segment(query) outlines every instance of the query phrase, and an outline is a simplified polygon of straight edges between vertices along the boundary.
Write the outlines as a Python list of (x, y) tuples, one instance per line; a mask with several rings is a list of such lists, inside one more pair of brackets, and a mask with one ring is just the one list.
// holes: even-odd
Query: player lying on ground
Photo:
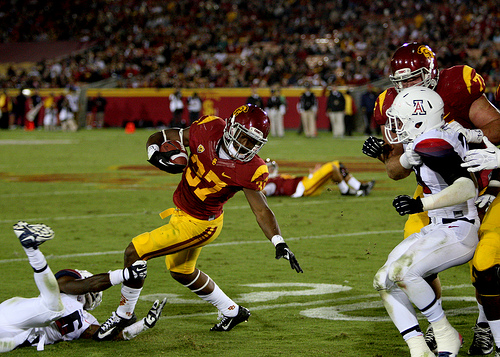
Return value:
[[(84, 338), (90, 338), (100, 327), (96, 318), (88, 312), (100, 305), (102, 298), (102, 291), (122, 282), (146, 277), (147, 271), (146, 262), (138, 261), (130, 267), (95, 275), (83, 270), (61, 270), (54, 276), (42, 252), (38, 249), (39, 245), (54, 237), (54, 233), (51, 228), (43, 224), (29, 224), (21, 221), (14, 225), (14, 232), (19, 239), (27, 255), (34, 272), (34, 280), (40, 292), (40, 296), (33, 298), (25, 298), (15, 297), (0, 303), (0, 352), (6, 352), (21, 347), (36, 345), (38, 350), (44, 350), (44, 345)], [(121, 332), (115, 339), (130, 340), (145, 330), (154, 326), (161, 315), (166, 299), (155, 301), (146, 317), (132, 324)]]
[(269, 172), (269, 176), (268, 181), (263, 191), (266, 196), (289, 196), (294, 198), (306, 196), (315, 196), (321, 194), (325, 185), (331, 182), (338, 184), (341, 195), (354, 196), (365, 196), (369, 194), (374, 186), (375, 181), (362, 183), (352, 176), (344, 165), (338, 161), (332, 161), (315, 167), (308, 176), (296, 176), (285, 174), (278, 174), (279, 166), (277, 162), (267, 158), (266, 162)]

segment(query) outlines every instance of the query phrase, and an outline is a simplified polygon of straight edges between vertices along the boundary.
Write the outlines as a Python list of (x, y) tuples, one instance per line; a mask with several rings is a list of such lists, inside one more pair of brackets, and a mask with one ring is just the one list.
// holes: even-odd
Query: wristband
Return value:
[(108, 272), (110, 281), (113, 286), (124, 282), (123, 270), (121, 269), (117, 269), (119, 270), (110, 271)]
[(148, 156), (148, 160), (150, 160), (152, 156), (155, 152), (160, 150), (159, 146), (157, 144), (153, 144), (149, 146), (148, 145), (147, 152)]
[(274, 235), (271, 240), (271, 241), (274, 245), (275, 246), (280, 243), (284, 243), (284, 240), (282, 236), (278, 235)]
[(407, 159), (406, 153), (403, 153), (400, 157), (400, 159), (399, 160), (401, 165), (406, 169), (411, 169), (412, 167), (412, 166), (409, 162), (408, 157)]

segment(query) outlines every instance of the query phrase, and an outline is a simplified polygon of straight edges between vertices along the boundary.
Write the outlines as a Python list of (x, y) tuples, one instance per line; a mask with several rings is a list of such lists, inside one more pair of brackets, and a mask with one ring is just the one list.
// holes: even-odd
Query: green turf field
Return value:
[[(277, 216), (285, 239), (304, 270), (304, 274), (296, 274), (285, 260), (274, 260), (274, 248), (261, 232), (242, 193), (238, 194), (225, 205), (225, 226), (217, 241), (204, 248), (197, 266), (211, 276), (231, 298), (252, 310), (250, 320), (227, 333), (208, 332), (218, 317), (215, 309), (170, 278), (162, 259), (149, 261), (148, 277), (136, 310), (138, 317), (144, 317), (155, 297), (168, 296), (168, 302), (156, 327), (127, 342), (96, 342), (82, 340), (47, 346), (42, 356), (373, 356), (409, 356), (406, 345), (389, 319), (372, 285), (372, 278), (392, 248), (401, 240), (404, 221), (392, 207), (392, 199), (399, 194), (412, 194), (415, 186), (414, 176), (399, 182), (388, 180), (382, 163), (361, 154), (364, 136), (333, 140), (330, 133), (321, 132), (318, 139), (307, 139), (290, 130), (284, 139), (271, 139), (261, 152), (261, 158), (270, 157), (279, 162), (281, 172), (304, 174), (317, 163), (340, 159), (359, 180), (376, 180), (376, 186), (368, 197), (343, 197), (333, 184), (320, 196), (308, 198), (269, 198), (269, 204)], [(154, 131), (140, 130), (128, 135), (121, 129), (70, 133), (14, 130), (0, 132), (0, 242), (0, 302), (12, 296), (32, 297), (38, 295), (30, 267), (21, 246), (12, 231), (12, 225), (19, 220), (50, 225), (56, 233), (55, 239), (41, 246), (53, 271), (65, 268), (80, 268), (96, 273), (121, 268), (124, 249), (135, 235), (154, 229), (163, 223), (157, 213), (172, 206), (172, 194), (180, 176), (165, 174), (146, 163), (145, 142)], [(460, 331), (466, 341), (460, 355), (465, 356), (470, 343), (477, 310), (467, 264), (440, 274), (443, 286), (444, 307), (452, 324)], [(93, 312), (102, 323), (119, 304), (120, 287), (113, 287), (104, 292), (103, 304)], [(35, 347), (13, 351), (11, 355), (36, 355)], [(428, 323), (422, 319), (422, 329)]]

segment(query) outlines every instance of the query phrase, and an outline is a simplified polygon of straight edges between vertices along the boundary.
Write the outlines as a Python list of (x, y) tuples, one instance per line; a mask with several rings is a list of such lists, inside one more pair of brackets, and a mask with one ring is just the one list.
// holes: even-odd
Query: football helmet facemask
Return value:
[(394, 85), (397, 92), (401, 92), (404, 88), (403, 83), (409, 80), (420, 78), (421, 81), (413, 85), (427, 87), (433, 89), (436, 87), (438, 80), (438, 67), (435, 53), (428, 46), (417, 43), (406, 43), (396, 50), (390, 62), (392, 75), (388, 77)]
[(272, 160), (269, 158), (268, 157), (265, 161), (268, 169), (269, 174), (269, 178), (273, 178), (278, 176), (278, 173), (279, 167), (276, 161)]
[(388, 119), (385, 125), (385, 132), (388, 142), (392, 144), (403, 143), (407, 143), (413, 140), (421, 134), (430, 130), (444, 125), (444, 104), (442, 99), (434, 90), (427, 88), (418, 86), (414, 86), (405, 89), (397, 95), (392, 105), (386, 112)]
[[(98, 292), (89, 292), (85, 294), (79, 295), (78, 294), (77, 300), (83, 303), (83, 309), (89, 311), (93, 310), (101, 304), (103, 295), (102, 291)], [(92, 276), (93, 276), (93, 274), (85, 270), (79, 270), (75, 269), (80, 275), (82, 279), (88, 278)]]
[(223, 141), (229, 155), (233, 158), (243, 162), (248, 162), (256, 155), (267, 141), (267, 137), (270, 130), (270, 122), (266, 112), (254, 105), (250, 104), (246, 104), (236, 109), (227, 121), (223, 134)]

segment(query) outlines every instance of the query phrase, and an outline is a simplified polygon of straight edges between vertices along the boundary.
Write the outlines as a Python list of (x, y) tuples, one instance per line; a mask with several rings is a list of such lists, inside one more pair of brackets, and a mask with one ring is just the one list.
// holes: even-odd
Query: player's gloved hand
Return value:
[(419, 166), (422, 164), (422, 160), (419, 154), (415, 152), (413, 148), (414, 144), (412, 142), (406, 145), (405, 152), (401, 155), (400, 160), (401, 165), (406, 169), (410, 169), (414, 166)]
[(153, 165), (161, 170), (169, 173), (176, 174), (180, 173), (184, 170), (185, 166), (172, 163), (170, 159), (172, 156), (180, 153), (180, 150), (170, 150), (172, 151), (165, 152), (155, 151), (147, 161)]
[(147, 274), (147, 262), (143, 260), (138, 260), (135, 262), (130, 266), (124, 269), (123, 270), (123, 275), (124, 281), (141, 279), (142, 280), (146, 278)]
[(484, 194), (480, 196), (479, 196), (477, 200), (475, 201), (475, 205), (480, 209), (484, 209), (485, 213), (488, 210), (490, 205), (496, 197), (492, 195), (488, 194)]
[(486, 145), (486, 149), (479, 149), (469, 150), (466, 154), (464, 158), (465, 162), (461, 164), (462, 167), (466, 167), (469, 172), (475, 172), (483, 170), (490, 170), (495, 169), (500, 167), (500, 150), (493, 144), (489, 141), (487, 137), (483, 137), (483, 141)]
[(478, 144), (482, 142), (483, 140), (483, 132), (479, 129), (468, 129), (464, 128), (461, 124), (456, 121), (452, 121), (445, 126), (445, 130), (451, 130), (456, 131), (462, 134), (465, 138), (468, 143), (474, 143)]
[(373, 158), (376, 158), (380, 156), (383, 152), (383, 146), (385, 143), (385, 141), (372, 136), (370, 136), (364, 143), (362, 149), (363, 154), (364, 154)]
[(414, 199), (407, 195), (398, 195), (393, 201), (393, 205), (397, 211), (401, 216), (408, 214), (412, 214), (416, 213), (423, 212), (423, 205), (420, 198)]
[(164, 298), (160, 303), (160, 300), (156, 300), (153, 304), (147, 315), (144, 319), (144, 323), (146, 327), (150, 328), (154, 327), (156, 323), (159, 319), (160, 317), (165, 304), (166, 304), (167, 298)]
[(283, 243), (279, 243), (275, 246), (276, 252), (276, 259), (284, 258), (290, 262), (290, 267), (298, 273), (303, 273), (303, 271), (298, 262), (295, 256), (288, 247), (286, 243), (282, 242)]

